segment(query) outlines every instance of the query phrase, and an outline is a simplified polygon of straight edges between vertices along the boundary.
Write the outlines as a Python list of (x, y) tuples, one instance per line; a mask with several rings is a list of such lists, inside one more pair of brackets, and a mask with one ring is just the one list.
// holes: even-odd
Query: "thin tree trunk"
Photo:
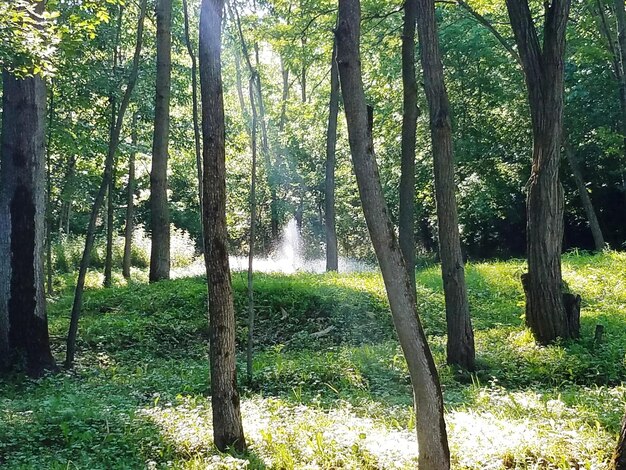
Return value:
[(0, 274), (0, 365), (0, 369), (20, 364), (21, 358), (25, 356), (27, 371), (31, 376), (40, 376), (45, 370), (54, 370), (56, 365), (50, 349), (44, 288), (45, 186), (45, 147), (46, 91), (43, 79), (37, 76), (20, 79), (3, 71), (2, 132), (0, 153), (2, 160), (0, 167)]
[(138, 141), (137, 133), (138, 117), (138, 113), (134, 111), (132, 120), (131, 137), (132, 150), (129, 156), (129, 168), (127, 194), (126, 220), (125, 231), (125, 240), (122, 273), (125, 279), (130, 279), (131, 275), (132, 244), (134, 228), (134, 207), (135, 177), (135, 167), (136, 149)]
[(254, 81), (251, 77), (249, 84), (249, 92), (252, 114), (252, 118), (250, 131), (252, 158), (250, 195), (250, 223), (249, 246), (247, 282), (248, 298), (248, 335), (246, 363), (247, 377), (249, 383), (251, 383), (253, 378), (253, 347), (254, 333), (255, 313), (254, 306), (253, 271), (254, 250), (256, 218), (256, 177), (257, 155), (257, 119), (256, 106), (254, 100)]
[(331, 87), (329, 109), (329, 117), (327, 130), (326, 143), (325, 186), (325, 210), (326, 252), (326, 271), (338, 271), (338, 246), (336, 228), (335, 193), (335, 174), (336, 158), (337, 126), (340, 94), (339, 75), (336, 59), (337, 44), (334, 38), (331, 65)]
[(415, 32), (417, 16), (417, 4), (415, 0), (406, 0), (404, 4), (404, 22), (402, 38), (402, 69), (403, 91), (403, 113), (401, 147), (401, 175), (399, 193), (399, 244), (405, 260), (411, 283), (415, 288), (415, 222), (414, 218), (415, 208), (415, 160), (417, 120), (419, 113), (417, 102), (417, 85), (415, 63)]
[(198, 190), (199, 210), (201, 221), (201, 231), (202, 229), (202, 160), (201, 143), (198, 110), (197, 81), (197, 62), (190, 36), (189, 27), (189, 16), (187, 0), (183, 0), (184, 19), (185, 31), (185, 39), (187, 50), (191, 60), (192, 96), (192, 115), (194, 134), (197, 176)]
[(559, 171), (563, 108), (563, 72), (566, 24), (570, 7), (570, 0), (557, 0), (545, 5), (546, 11), (542, 48), (534, 23), (527, 0), (507, 0), (507, 7), (515, 38), (523, 65), (528, 91), (533, 134), (533, 164), (530, 178), (527, 184), (527, 236), (528, 274), (523, 281), (526, 294), (526, 322), (539, 343), (546, 344), (554, 341), (558, 337), (566, 339), (576, 335), (573, 322), (568, 321), (562, 295), (561, 255), (563, 235), (563, 213), (564, 195), (559, 179)]
[(447, 331), (447, 362), (472, 371), (475, 366), (474, 338), (471, 323), (467, 290), (464, 273), (464, 266), (461, 248), (455, 192), (454, 163), (450, 113), (448, 97), (445, 86), (433, 0), (417, 0), (417, 26), (420, 44), (421, 59), (424, 77), (424, 85), (429, 108), (431, 135), (433, 155), (435, 190), (439, 231), (439, 245), (446, 309)]
[(150, 201), (152, 238), (149, 281), (154, 282), (170, 278), (170, 219), (167, 193), (168, 185), (167, 177), (169, 132), (170, 122), (171, 68), (171, 37), (172, 15), (172, 0), (157, 0), (156, 5), (157, 31), (157, 62), (154, 130), (152, 156), (152, 169), (150, 179)]
[(245, 451), (246, 445), (243, 430), (237, 386), (235, 343), (235, 317), (231, 279), (228, 256), (228, 240), (226, 218), (225, 143), (225, 126), (221, 72), (221, 37), (223, 0), (203, 0), (201, 8), (199, 54), (202, 108), (203, 156), (203, 188), (205, 253), (208, 287), (210, 335), (210, 354), (211, 392), (214, 441), (217, 448), (222, 451), (232, 447), (238, 451)]
[(386, 287), (394, 323), (408, 366), (414, 392), (417, 434), (419, 446), (419, 469), (424, 470), (445, 470), (450, 468), (450, 456), (443, 413), (443, 401), (436, 368), (417, 313), (416, 299), (385, 203), (374, 153), (371, 129), (362, 81), (359, 50), (360, 36), (360, 0), (339, 0), (339, 18), (337, 32), (337, 57), (348, 128), (350, 147), (365, 217)]
[(96, 223), (111, 178), (114, 159), (119, 143), (124, 117), (130, 101), (131, 96), (137, 80), (143, 36), (144, 21), (146, 13), (146, 0), (142, 0), (140, 10), (137, 29), (136, 44), (130, 76), (117, 115), (116, 125), (110, 141), (101, 184), (93, 204), (86, 236), (85, 246), (81, 260), (73, 304), (67, 341), (67, 347), (65, 367), (70, 369), (73, 365), (76, 349), (76, 339), (82, 303), (85, 280), (90, 260), (91, 251), (94, 243)]
[(302, 35), (301, 41), (302, 49), (302, 56), (301, 79), (301, 97), (302, 103), (307, 103), (307, 80), (306, 73), (307, 75), (306, 56), (306, 36)]
[(593, 238), (596, 251), (601, 252), (605, 249), (605, 240), (594, 209), (590, 196), (583, 179), (581, 170), (573, 150), (567, 141), (564, 146), (565, 151), (568, 162), (574, 179), (580, 196), (582, 205), (589, 223)]

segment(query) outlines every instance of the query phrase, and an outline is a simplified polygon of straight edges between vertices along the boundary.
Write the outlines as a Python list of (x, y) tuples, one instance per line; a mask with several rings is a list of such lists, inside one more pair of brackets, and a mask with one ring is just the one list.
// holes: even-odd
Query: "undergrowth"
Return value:
[[(247, 455), (222, 455), (213, 448), (207, 352), (206, 281), (201, 277), (146, 284), (138, 270), (137, 280), (128, 284), (118, 275), (114, 289), (100, 289), (100, 275), (90, 272), (79, 334), (79, 359), (75, 369), (34, 381), (18, 375), (0, 385), (0, 465), (4, 468), (415, 468), (417, 456), (409, 376), (395, 337), (382, 281), (376, 273), (283, 276), (260, 274), (255, 276), (256, 311), (254, 376), (252, 382), (240, 381), (244, 425), (250, 449)], [(582, 340), (538, 348), (523, 325), (523, 295), (518, 278), (525, 268), (521, 261), (472, 264), (466, 268), (480, 370), (470, 375), (445, 366), (445, 317), (439, 267), (424, 267), (417, 272), (419, 311), (441, 376), (454, 469), (605, 468), (617, 433), (625, 397), (626, 255), (611, 252), (600, 255), (570, 254), (564, 257), (564, 277), (570, 289), (583, 297)], [(56, 278), (57, 297), (50, 300), (49, 319), (55, 354), (61, 360), (71, 301), (72, 274)], [(239, 352), (244, 350), (247, 336), (245, 276), (233, 272), (238, 325), (236, 332)], [(597, 346), (592, 340), (596, 324), (605, 326), (604, 342)]]

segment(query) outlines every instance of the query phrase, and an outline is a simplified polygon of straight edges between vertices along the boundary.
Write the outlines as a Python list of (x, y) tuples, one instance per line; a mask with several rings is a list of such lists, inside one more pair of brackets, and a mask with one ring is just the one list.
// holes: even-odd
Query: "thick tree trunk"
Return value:
[(563, 191), (559, 179), (559, 172), (563, 106), (563, 70), (566, 26), (571, 0), (555, 0), (546, 6), (543, 47), (541, 47), (527, 0), (507, 0), (507, 8), (523, 65), (528, 91), (533, 134), (533, 164), (530, 178), (527, 184), (527, 252), (529, 273), (525, 280), (526, 288), (526, 322), (539, 343), (546, 344), (554, 341), (557, 337), (568, 338), (576, 335), (569, 327), (562, 294), (561, 254), (563, 234)]
[(448, 97), (445, 86), (433, 0), (417, 0), (417, 26), (420, 44), (421, 59), (424, 77), (424, 85), (429, 108), (434, 169), (435, 191), (439, 231), (439, 243), (445, 299), (448, 340), (447, 345), (447, 360), (449, 364), (454, 364), (472, 371), (475, 365), (474, 339), (471, 325), (467, 290), (464, 273), (464, 265), (461, 248), (455, 192), (454, 164), (450, 114)]
[(326, 140), (325, 189), (325, 212), (326, 250), (326, 271), (338, 271), (338, 246), (336, 228), (335, 195), (335, 176), (336, 156), (337, 126), (339, 106), (340, 89), (339, 82), (339, 74), (336, 59), (336, 51), (337, 47), (335, 38), (333, 46), (331, 65), (331, 90), (329, 108), (329, 116)]
[(225, 128), (221, 71), (221, 34), (224, 0), (203, 0), (201, 8), (199, 52), (202, 106), (203, 158), (203, 186), (205, 257), (207, 274), (209, 306), (211, 387), (214, 441), (217, 448), (222, 451), (232, 447), (239, 451), (246, 450), (240, 408), (240, 402), (237, 386), (235, 343), (235, 319), (232, 287), (228, 256), (228, 241), (226, 221), (225, 144)]
[(131, 96), (137, 80), (140, 56), (142, 46), (144, 22), (146, 11), (146, 0), (142, 0), (140, 10), (137, 29), (136, 44), (131, 70), (126, 89), (120, 105), (113, 134), (109, 142), (109, 146), (104, 168), (102, 181), (94, 202), (91, 213), (86, 235), (85, 247), (82, 255), (72, 309), (67, 342), (67, 349), (65, 363), (65, 368), (72, 368), (76, 350), (76, 339), (78, 331), (78, 326), (82, 305), (82, 300), (86, 276), (90, 261), (90, 257), (94, 242), (97, 218), (104, 200), (111, 176), (113, 164), (119, 143), (124, 117), (129, 104)]
[(394, 323), (408, 366), (414, 392), (417, 434), (419, 447), (419, 466), (421, 470), (445, 470), (450, 468), (450, 458), (443, 412), (443, 401), (436, 368), (417, 314), (416, 299), (385, 203), (374, 153), (371, 131), (362, 80), (359, 49), (360, 37), (360, 0), (339, 0), (339, 18), (337, 32), (337, 57), (353, 162), (362, 203), (370, 235), (380, 265), (390, 304)]
[(4, 71), (3, 78), (2, 124), (0, 178), (0, 370), (21, 364), (24, 358), (28, 374), (35, 376), (56, 368), (50, 349), (44, 288), (45, 187), (45, 145), (46, 93), (45, 85), (40, 76), (20, 79)]
[(568, 162), (580, 196), (582, 205), (586, 215), (594, 241), (595, 250), (599, 252), (603, 251), (606, 247), (604, 238), (597, 216), (588, 191), (584, 181), (580, 167), (576, 155), (567, 141), (564, 146), (565, 151)]
[(622, 421), (621, 429), (617, 445), (612, 458), (610, 469), (613, 470), (626, 470), (626, 414)]
[(415, 223), (414, 219), (415, 205), (415, 159), (417, 119), (419, 115), (419, 111), (417, 103), (417, 85), (415, 63), (415, 32), (417, 16), (417, 2), (413, 0), (406, 0), (404, 4), (404, 22), (402, 38), (402, 69), (403, 91), (403, 113), (401, 147), (401, 169), (399, 211), (399, 242), (413, 287), (415, 284)]
[(127, 191), (127, 204), (126, 211), (125, 238), (124, 251), (122, 267), (122, 273), (125, 279), (130, 279), (131, 273), (132, 243), (134, 228), (134, 207), (135, 177), (135, 168), (136, 148), (138, 140), (138, 132), (137, 128), (138, 124), (138, 114), (134, 111), (132, 120), (131, 139), (132, 150), (129, 156), (128, 184)]
[(248, 336), (246, 362), (247, 378), (249, 383), (252, 383), (253, 373), (253, 350), (254, 330), (255, 316), (254, 303), (253, 272), (254, 250), (257, 206), (256, 203), (256, 178), (257, 156), (257, 116), (256, 107), (254, 99), (254, 81), (251, 77), (249, 84), (249, 92), (252, 114), (252, 118), (250, 130), (252, 158), (250, 194), (250, 226), (249, 243), (248, 266), (247, 280), (248, 302)]
[(199, 210), (201, 222), (201, 231), (202, 229), (202, 162), (201, 141), (199, 124), (198, 109), (197, 82), (197, 63), (196, 58), (190, 37), (189, 26), (189, 17), (187, 0), (183, 0), (185, 35), (185, 41), (188, 53), (191, 60), (192, 96), (192, 115), (194, 134), (198, 190)]
[(170, 116), (171, 72), (171, 36), (172, 14), (172, 0), (157, 0), (156, 5), (157, 31), (157, 62), (154, 130), (152, 156), (152, 167), (150, 179), (150, 200), (152, 241), (149, 280), (153, 282), (170, 278), (170, 219), (167, 192), (168, 186), (167, 177)]
[(52, 124), (54, 117), (54, 90), (51, 85), (48, 115), (48, 125), (47, 129), (48, 135), (46, 147), (46, 199), (45, 203), (46, 213), (46, 238), (46, 295), (49, 296), (53, 295), (53, 267), (52, 244), (52, 203), (51, 156), (51, 148), (53, 137), (52, 128)]

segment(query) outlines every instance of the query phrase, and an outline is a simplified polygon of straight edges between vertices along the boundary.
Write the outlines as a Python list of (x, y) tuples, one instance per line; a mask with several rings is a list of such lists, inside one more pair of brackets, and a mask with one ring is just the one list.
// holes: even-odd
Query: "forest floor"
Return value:
[[(33, 380), (18, 376), (0, 385), (0, 468), (110, 469), (115, 468), (350, 468), (354, 469), (416, 468), (417, 451), (408, 374), (393, 331), (381, 277), (374, 273), (342, 275), (256, 275), (257, 324), (253, 382), (244, 381), (245, 363), (240, 363), (243, 420), (250, 451), (247, 455), (222, 455), (213, 447), (208, 383), (206, 285), (203, 278), (186, 278), (149, 285), (139, 280), (128, 285), (118, 276), (116, 288), (101, 289), (99, 273), (91, 273), (80, 327), (78, 361), (75, 370)], [(441, 376), (454, 469), (547, 468), (605, 469), (616, 438), (626, 398), (626, 254), (609, 252), (601, 255), (568, 254), (564, 258), (564, 277), (570, 289), (583, 297), (582, 339), (577, 342), (538, 348), (523, 326), (523, 297), (519, 277), (525, 267), (522, 261), (469, 264), (467, 274), (480, 371), (471, 376), (445, 366), (445, 319), (439, 267), (433, 266), (418, 270), (418, 306)], [(61, 362), (71, 302), (72, 276), (56, 278), (58, 296), (50, 301), (49, 320), (55, 354)], [(245, 348), (246, 327), (245, 273), (234, 273), (240, 352)], [(606, 326), (602, 345), (592, 343), (596, 324)]]

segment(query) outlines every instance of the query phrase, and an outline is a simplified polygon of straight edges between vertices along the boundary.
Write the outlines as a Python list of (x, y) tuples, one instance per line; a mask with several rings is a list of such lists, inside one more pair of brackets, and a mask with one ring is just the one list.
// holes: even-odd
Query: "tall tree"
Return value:
[(82, 301), (86, 276), (94, 243), (96, 224), (112, 174), (113, 164), (118, 147), (125, 114), (137, 81), (143, 38), (144, 23), (146, 12), (146, 0), (142, 0), (137, 25), (136, 42), (131, 69), (127, 84), (117, 113), (116, 122), (109, 144), (101, 183), (93, 204), (87, 229), (85, 244), (79, 268), (73, 303), (67, 340), (65, 367), (70, 369), (73, 365), (76, 351), (76, 340), (80, 315), (82, 307)]
[[(3, 79), (2, 122), (0, 177), (0, 370), (20, 364), (25, 358), (27, 373), (37, 377), (45, 371), (55, 369), (56, 365), (50, 349), (44, 289), (45, 173), (45, 148), (46, 88), (43, 79), (39, 76), (20, 78), (5, 70), (2, 75)], [(38, 11), (43, 9), (44, 2), (36, 2)]]
[(340, 91), (339, 80), (339, 74), (336, 61), (336, 39), (334, 39), (331, 63), (331, 87), (329, 109), (329, 117), (327, 129), (326, 142), (325, 183), (324, 189), (325, 193), (324, 203), (325, 207), (326, 257), (326, 271), (338, 271), (338, 247), (336, 227), (335, 194), (335, 174), (336, 158), (337, 126), (339, 106)]
[(559, 175), (562, 136), (565, 35), (571, 0), (553, 0), (545, 5), (545, 19), (542, 47), (527, 0), (507, 0), (507, 7), (516, 42), (523, 65), (530, 107), (533, 137), (533, 154), (531, 175), (527, 185), (527, 241), (528, 273), (524, 281), (526, 297), (526, 322), (539, 343), (548, 344), (558, 337), (569, 338), (576, 335), (574, 322), (568, 321), (562, 295), (561, 253), (563, 236), (563, 213), (564, 197)]
[(243, 430), (237, 386), (235, 343), (235, 321), (233, 295), (228, 255), (228, 239), (226, 221), (225, 127), (222, 80), (221, 75), (221, 35), (224, 0), (202, 0), (200, 23), (199, 55), (202, 108), (203, 158), (203, 197), (205, 261), (207, 273), (209, 306), (211, 393), (215, 447), (223, 451), (231, 446), (241, 452), (246, 446)]
[(417, 313), (416, 294), (411, 284), (389, 215), (383, 193), (373, 147), (371, 117), (368, 112), (362, 79), (360, 52), (360, 29), (361, 13), (359, 0), (340, 0), (337, 31), (337, 57), (352, 157), (364, 213), (370, 235), (382, 273), (390, 304), (394, 323), (408, 366), (414, 393), (417, 435), (419, 447), (419, 467), (423, 470), (445, 470), (450, 468), (450, 458), (443, 412), (443, 401), (437, 371)]
[(171, 75), (171, 36), (172, 14), (172, 0), (156, 0), (157, 38), (156, 44), (157, 56), (156, 90), (153, 143), (152, 154), (152, 166), (150, 178), (150, 200), (152, 240), (149, 278), (151, 282), (170, 278), (170, 219), (167, 193), (168, 185), (167, 175), (170, 116)]
[(434, 0), (415, 0), (417, 4), (417, 25), (420, 47), (420, 54), (424, 78), (424, 86), (429, 107), (430, 125), (433, 155), (435, 190), (438, 223), (439, 245), (446, 309), (447, 333), (447, 362), (473, 371), (475, 364), (474, 338), (470, 318), (469, 305), (460, 239), (456, 198), (455, 172), (450, 111), (448, 96), (445, 86), (436, 20)]
[(413, 286), (415, 287), (415, 223), (414, 219), (415, 205), (415, 159), (417, 119), (419, 115), (419, 111), (417, 103), (417, 86), (415, 62), (415, 31), (417, 16), (417, 3), (413, 0), (406, 0), (404, 4), (404, 20), (402, 38), (402, 70), (403, 92), (403, 112), (401, 146), (401, 169), (399, 211), (399, 242), (411, 280)]

